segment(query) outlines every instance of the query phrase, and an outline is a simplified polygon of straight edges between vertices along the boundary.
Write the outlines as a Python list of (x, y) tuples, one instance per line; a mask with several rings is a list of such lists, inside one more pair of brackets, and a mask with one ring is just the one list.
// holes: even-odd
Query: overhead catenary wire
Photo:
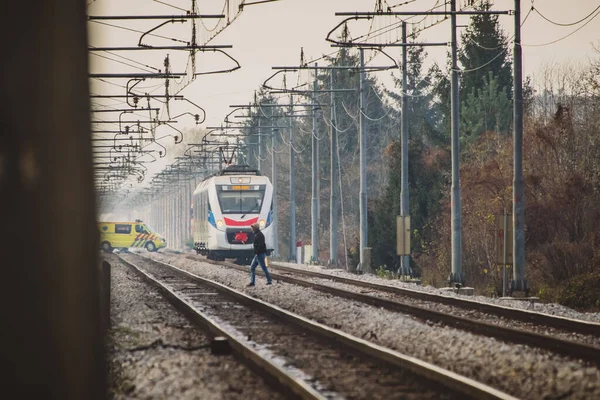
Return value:
[[(508, 47), (505, 47), (504, 49), (491, 59), (485, 63), (481, 65), (474, 68), (468, 69), (459, 69), (459, 73), (467, 73), (476, 71), (482, 69), (486, 67), (508, 51)], [(531, 8), (523, 20), (520, 25), (522, 27), (525, 23), (532, 12), (533, 8)], [(507, 43), (511, 41), (514, 37), (514, 35), (510, 36), (512, 37), (507, 38)], [(471, 42), (475, 43), (478, 47), (483, 47), (474, 41)], [(485, 49), (488, 50), (496, 50), (494, 49)]]
[(410, 4), (415, 2), (418, 0), (408, 0), (401, 3), (398, 3), (394, 5), (388, 5), (390, 4), (386, 1), (388, 0), (384, 0), (385, 3), (388, 7), (388, 9), (396, 8), (397, 7)]
[(350, 123), (350, 125), (345, 129), (340, 129), (334, 124), (333, 124), (331, 120), (328, 120), (323, 114), (323, 119), (325, 123), (328, 127), (331, 127), (337, 131), (335, 132), (341, 133), (345, 133), (347, 132), (354, 127), (356, 127), (356, 123), (354, 122)]
[(477, 67), (469, 69), (460, 69), (459, 67), (458, 71), (461, 73), (465, 73), (472, 72), (485, 68), (501, 56), (505, 54), (506, 53), (506, 49), (504, 49), (504, 50), (498, 53), (497, 55), (487, 62)]
[(349, 117), (356, 121), (358, 120), (358, 115), (355, 116), (350, 113), (347, 108), (343, 100), (341, 103), (344, 110)]
[[(124, 61), (118, 60), (96, 53), (90, 53), (94, 56), (109, 60), (114, 62), (128, 66), (136, 69), (142, 71), (151, 73), (155, 71), (128, 63)], [(157, 71), (159, 69), (153, 68)]]
[(173, 5), (172, 4), (157, 0), (153, 0), (154, 2), (162, 4), (185, 12), (188, 12), (189, 10)]
[[(119, 25), (112, 24), (96, 20), (92, 20), (88, 22), (91, 22), (112, 27), (143, 34), (147, 32), (131, 28), (124, 27)], [(147, 33), (147, 36), (151, 36), (160, 38), (185, 44), (187, 45), (187, 41), (175, 38), (160, 35), (151, 33)]]
[(108, 84), (109, 84), (122, 88), (126, 89), (126, 86), (114, 83), (102, 78), (93, 78)]
[(308, 134), (314, 137), (315, 137), (316, 140), (320, 141), (326, 138), (326, 135), (324, 135), (321, 137), (320, 138), (315, 134), (311, 131), (306, 131), (300, 126), (298, 126), (298, 129), (302, 132), (306, 134)]
[(565, 39), (566, 39), (576, 33), (580, 30), (582, 29), (595, 19), (599, 14), (600, 16), (600, 10), (589, 19), (582, 25), (570, 33), (558, 39), (554, 40), (550, 42), (538, 44), (521, 44), (521, 46), (534, 47), (541, 47), (551, 45), (559, 42)]
[(576, 25), (583, 22), (589, 18), (600, 9), (600, 5), (599, 5), (591, 12), (582, 18), (576, 21), (568, 23), (561, 23), (550, 20), (549, 18), (545, 16), (536, 8), (532, 5), (531, 9), (535, 11), (538, 15), (548, 22), (554, 25), (564, 27), (568, 27)]
[(294, 152), (297, 154), (303, 153), (306, 150), (307, 146), (306, 146), (301, 150), (296, 150), (295, 146), (294, 145), (291, 141), (286, 141), (283, 135), (282, 130), (278, 130), (280, 137), (283, 143), (287, 146), (291, 146)]
[[(217, 23), (216, 24), (213, 28), (209, 29), (205, 24), (202, 18), (201, 17), (200, 21), (203, 26), (207, 32), (214, 32), (219, 26), (219, 25), (223, 19), (224, 18), (221, 18), (217, 19)], [(223, 7), (220, 14), (224, 15), (227, 8), (228, 1), (224, 1), (223, 6)]]
[(384, 114), (384, 115), (378, 118), (372, 118), (367, 115), (364, 112), (360, 111), (361, 115), (362, 115), (368, 120), (373, 122), (377, 122), (380, 121), (388, 115), (392, 109), (391, 107), (388, 107), (388, 109)]
[[(104, 50), (105, 53), (110, 54), (114, 56), (119, 57), (123, 59), (134, 63), (147, 68), (153, 69), (157, 71), (160, 71), (160, 69), (143, 63), (128, 57), (126, 57), (122, 55), (112, 51)], [(92, 48), (96, 48), (97, 47), (91, 45), (88, 47)]]

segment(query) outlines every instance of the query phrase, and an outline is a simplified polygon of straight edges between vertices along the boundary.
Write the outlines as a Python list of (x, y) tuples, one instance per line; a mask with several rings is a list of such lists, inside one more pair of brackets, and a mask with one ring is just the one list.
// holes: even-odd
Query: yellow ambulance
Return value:
[(146, 224), (139, 220), (133, 222), (99, 222), (100, 240), (100, 248), (106, 252), (111, 252), (115, 249), (144, 248), (151, 252), (157, 251), (159, 249), (166, 247), (166, 239), (162, 236), (156, 233)]

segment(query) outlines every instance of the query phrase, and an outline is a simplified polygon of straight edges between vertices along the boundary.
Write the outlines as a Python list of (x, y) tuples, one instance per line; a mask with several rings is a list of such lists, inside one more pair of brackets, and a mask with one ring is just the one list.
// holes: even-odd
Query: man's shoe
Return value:
[(272, 285), (272, 282), (270, 281), (265, 284), (269, 285)]
[(245, 286), (247, 287), (253, 287), (256, 285), (251, 283), (247, 285)]

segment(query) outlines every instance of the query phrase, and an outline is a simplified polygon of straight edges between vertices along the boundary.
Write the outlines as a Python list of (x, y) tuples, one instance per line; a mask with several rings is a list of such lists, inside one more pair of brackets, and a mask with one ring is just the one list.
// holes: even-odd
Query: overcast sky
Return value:
[[(267, 77), (273, 73), (271, 66), (298, 65), (300, 48), (304, 48), (308, 60), (333, 51), (324, 36), (343, 19), (334, 15), (335, 11), (373, 11), (375, 0), (282, 0), (277, 2), (247, 7), (236, 21), (218, 36), (211, 44), (234, 45), (228, 52), (241, 63), (242, 69), (232, 73), (200, 77), (181, 93), (207, 110), (208, 115), (205, 125), (219, 125), (230, 110), (229, 104), (250, 103), (254, 92)], [(600, 41), (600, 15), (584, 26), (584, 22), (575, 26), (561, 27), (548, 22), (533, 11), (523, 25), (522, 34), (525, 75), (535, 75), (545, 65), (550, 63), (583, 62), (596, 55), (591, 45)], [(181, 14), (181, 11), (152, 0), (90, 0), (88, 15), (124, 15)], [(600, 5), (600, 0), (537, 0), (532, 4), (547, 18), (558, 23), (569, 23), (581, 19)], [(90, 22), (90, 44), (97, 46), (136, 46), (141, 34)], [(91, 55), (91, 72), (135, 72), (133, 68)], [(161, 69), (166, 51), (118, 53)], [(450, 26), (448, 21), (422, 33), (420, 40), (428, 42), (449, 42)], [(231, 66), (225, 58), (212, 54), (205, 54), (198, 57), (200, 68), (221, 68)], [(190, 23), (166, 27), (159, 32), (164, 36), (190, 39)], [(124, 85), (127, 80), (111, 80), (112, 84), (96, 82), (92, 85), (92, 93), (125, 93), (115, 83)], [(145, 31), (160, 23), (156, 21), (107, 21), (112, 24)], [(394, 9), (398, 11), (427, 10), (436, 4), (436, 0), (415, 0), (410, 4)], [(201, 13), (220, 13), (225, 0), (199, 0)], [(428, 63), (436, 61), (444, 65), (447, 49), (429, 47)], [(186, 63), (185, 53), (178, 57), (171, 51), (172, 72), (184, 72)], [(507, 36), (513, 36), (513, 16), (501, 16), (500, 21)], [(159, 81), (147, 82), (142, 84), (148, 91), (165, 92)], [(493, 9), (513, 9), (513, 0), (497, 0)], [(177, 0), (164, 0), (175, 7), (189, 8), (191, 1)], [(350, 32), (355, 36), (367, 31), (368, 26), (353, 25)], [(531, 6), (531, 0), (521, 0), (523, 19)], [(388, 84), (390, 72), (382, 72), (378, 77), (381, 83)], [(400, 55), (400, 48), (392, 48), (387, 52), (397, 59)], [(148, 42), (157, 45), (170, 43), (149, 37)], [(182, 119), (178, 127), (191, 126), (193, 121)], [(469, 17), (459, 17), (459, 25), (468, 25)], [(398, 32), (391, 32), (385, 38), (394, 40)], [(207, 28), (214, 26), (215, 21), (205, 20)], [(384, 63), (384, 58), (375, 58), (373, 64)], [(390, 5), (397, 4), (400, 0), (387, 0)], [(375, 29), (384, 22), (375, 22)], [(553, 45), (537, 46), (556, 41)], [(293, 80), (307, 78), (294, 76)]]

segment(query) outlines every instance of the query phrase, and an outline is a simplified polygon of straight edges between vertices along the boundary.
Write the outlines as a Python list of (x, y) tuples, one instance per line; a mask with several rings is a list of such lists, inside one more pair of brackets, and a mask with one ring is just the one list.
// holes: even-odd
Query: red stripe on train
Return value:
[(244, 221), (238, 221), (225, 217), (224, 218), (225, 225), (230, 226), (249, 226), (254, 223), (258, 222), (258, 217)]

